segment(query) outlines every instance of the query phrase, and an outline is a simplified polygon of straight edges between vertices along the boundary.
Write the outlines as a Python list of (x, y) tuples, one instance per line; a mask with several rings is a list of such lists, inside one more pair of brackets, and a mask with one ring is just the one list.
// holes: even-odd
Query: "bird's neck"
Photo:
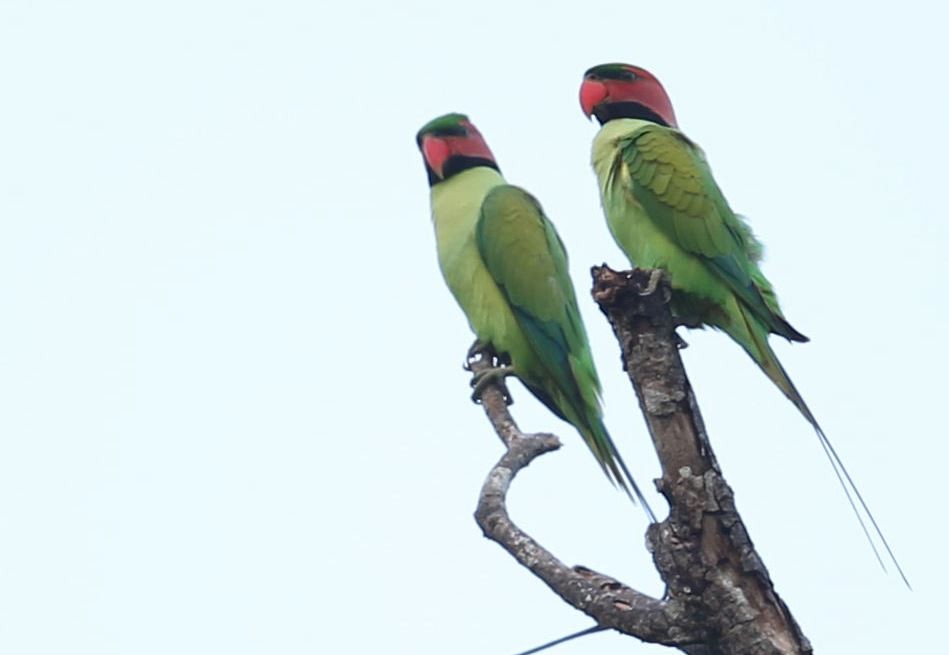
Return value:
[(599, 124), (604, 125), (611, 121), (618, 119), (639, 119), (649, 121), (669, 128), (669, 124), (656, 113), (644, 105), (636, 102), (614, 102), (616, 103), (603, 104), (597, 107), (594, 112)]
[(650, 126), (655, 125), (653, 122), (641, 119), (628, 119), (624, 118), (609, 121), (602, 126), (593, 141), (591, 162), (602, 187), (611, 176), (610, 174), (623, 143), (633, 134), (640, 129)]
[(504, 183), (504, 179), (497, 169), (484, 166), (480, 166), (465, 170), (432, 187), (431, 198), (433, 217), (437, 227), (439, 223), (466, 223), (473, 229), (478, 217), (481, 205), (487, 193), (494, 187)]

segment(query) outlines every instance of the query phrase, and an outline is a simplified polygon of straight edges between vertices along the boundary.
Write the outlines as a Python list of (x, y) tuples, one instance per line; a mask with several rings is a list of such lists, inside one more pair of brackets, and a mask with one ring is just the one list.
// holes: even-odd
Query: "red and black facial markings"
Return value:
[(499, 170), (494, 157), (479, 131), (465, 116), (458, 114), (449, 114), (432, 121), (421, 129), (417, 135), (417, 143), (425, 161), (430, 187), (470, 168), (484, 166)]
[(588, 116), (594, 115), (601, 125), (611, 120), (619, 118), (632, 118), (646, 120), (670, 127), (677, 127), (674, 111), (669, 98), (658, 79), (646, 70), (638, 67), (625, 64), (604, 64), (590, 69), (586, 72), (580, 90), (580, 101), (584, 114)]

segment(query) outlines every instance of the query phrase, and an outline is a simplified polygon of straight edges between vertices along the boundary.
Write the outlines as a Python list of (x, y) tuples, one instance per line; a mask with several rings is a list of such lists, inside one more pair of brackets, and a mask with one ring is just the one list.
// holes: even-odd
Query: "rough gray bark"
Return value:
[[(475, 517), (485, 535), (499, 544), (568, 603), (592, 617), (598, 624), (646, 641), (675, 647), (691, 655), (794, 655), (812, 653), (810, 644), (775, 591), (764, 564), (755, 551), (714, 456), (678, 351), (680, 342), (668, 306), (669, 284), (656, 272), (638, 270), (618, 273), (604, 266), (593, 268), (593, 296), (610, 322), (621, 346), (624, 366), (632, 382), (662, 466), (663, 475), (656, 484), (671, 506), (668, 518), (647, 528), (647, 546), (667, 587), (663, 599), (655, 599), (605, 575), (580, 566), (568, 567), (515, 525), (506, 511), (505, 496), (515, 475), (537, 457), (561, 446), (553, 434), (522, 434), (508, 411), (501, 385), (491, 383), (480, 396), (486, 413), (507, 451), (492, 469), (481, 491)], [(468, 362), (474, 374), (492, 366), (490, 357), (483, 355)]]

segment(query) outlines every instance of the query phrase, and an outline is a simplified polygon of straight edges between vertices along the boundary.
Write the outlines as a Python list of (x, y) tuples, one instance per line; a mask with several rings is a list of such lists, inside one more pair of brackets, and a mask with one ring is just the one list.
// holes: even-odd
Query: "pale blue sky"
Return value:
[[(911, 594), (873, 561), (809, 427), (736, 346), (720, 333), (690, 333), (684, 357), (722, 465), (755, 541), (783, 596), (819, 652), (875, 654), (931, 650), (931, 635), (918, 626), (941, 625), (949, 576), (941, 565), (947, 536), (942, 463), (948, 458), (943, 411), (947, 357), (945, 155), (949, 141), (944, 10), (929, 2), (534, 3), (60, 2), (0, 0), (0, 651), (11, 654), (510, 653), (590, 624), (480, 535), (471, 517), (479, 485), (501, 448), (469, 396), (460, 363), (472, 336), (437, 273), (424, 172), (412, 137), (422, 123), (446, 111), (466, 111), (481, 129), (509, 179), (538, 195), (566, 242), (605, 390), (607, 421), (640, 481), (659, 471), (608, 326), (587, 296), (589, 264), (625, 262), (605, 229), (587, 159), (595, 127), (583, 119), (575, 96), (582, 72), (593, 64), (617, 60), (646, 65), (664, 81), (684, 130), (704, 147), (723, 190), (768, 245), (766, 268), (794, 325), (813, 339), (808, 345), (775, 347), (856, 477), (916, 588)], [(662, 589), (642, 544), (643, 515), (607, 485), (579, 438), (515, 385), (517, 417), (525, 429), (558, 431), (566, 446), (526, 471), (510, 497), (514, 518), (566, 561), (590, 565), (653, 594)], [(562, 647), (557, 653), (668, 653), (611, 633)]]

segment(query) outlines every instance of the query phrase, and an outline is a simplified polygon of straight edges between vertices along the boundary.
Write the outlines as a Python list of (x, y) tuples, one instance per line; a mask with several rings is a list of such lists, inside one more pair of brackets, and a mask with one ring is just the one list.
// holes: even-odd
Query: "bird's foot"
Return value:
[(474, 358), (480, 355), (483, 355), (488, 348), (487, 344), (479, 339), (476, 339), (468, 350), (467, 353), (467, 357), (469, 360)]
[(500, 388), (506, 404), (510, 406), (513, 402), (509, 391), (504, 380), (507, 377), (515, 374), (514, 370), (510, 367), (498, 366), (478, 372), (472, 378), (471, 385), (473, 388), (472, 397), (472, 401), (476, 403), (480, 403), (482, 393), (487, 386), (493, 384), (497, 384)]
[(645, 289), (638, 294), (644, 296), (652, 295), (657, 289), (662, 278), (663, 271), (660, 269), (653, 269), (650, 273), (650, 277)]
[(491, 349), (489, 345), (479, 339), (474, 341), (466, 353), (466, 357), (463, 369), (470, 372), (472, 363), (487, 358), (496, 359), (496, 356)]

